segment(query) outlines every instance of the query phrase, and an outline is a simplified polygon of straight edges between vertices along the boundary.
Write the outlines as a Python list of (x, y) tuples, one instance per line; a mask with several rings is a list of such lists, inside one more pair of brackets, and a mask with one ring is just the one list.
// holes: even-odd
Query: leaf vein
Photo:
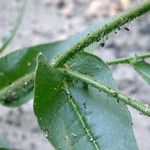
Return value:
[(88, 137), (89, 135), (90, 141), (93, 145), (95, 149), (95, 150), (99, 150), (100, 148), (98, 147), (100, 147), (96, 141), (93, 135), (90, 131), (86, 122), (83, 118), (82, 114), (81, 113), (77, 107), (77, 106), (74, 100), (72, 99), (74, 98), (70, 98), (70, 94), (71, 95), (67, 84), (68, 83), (64, 82), (64, 86), (68, 96), (68, 101), (71, 106), (78, 117), (79, 121), (80, 121), (82, 126), (84, 129), (86, 133), (85, 136), (87, 133)]

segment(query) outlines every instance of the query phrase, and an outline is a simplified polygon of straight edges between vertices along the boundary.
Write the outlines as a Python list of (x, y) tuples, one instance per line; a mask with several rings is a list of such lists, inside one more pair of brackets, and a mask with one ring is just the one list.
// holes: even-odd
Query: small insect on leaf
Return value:
[(66, 64), (63, 65), (64, 70), (66, 70), (70, 67)]
[(101, 45), (99, 46), (104, 47), (105, 46), (105, 42), (103, 42), (99, 44)]
[(130, 31), (129, 28), (125, 27), (124, 29), (127, 31)]

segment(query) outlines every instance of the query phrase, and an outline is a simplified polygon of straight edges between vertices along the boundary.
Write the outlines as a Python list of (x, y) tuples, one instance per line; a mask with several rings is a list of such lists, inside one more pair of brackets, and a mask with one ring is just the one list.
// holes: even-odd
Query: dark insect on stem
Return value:
[(72, 100), (73, 99), (71, 94), (69, 93), (67, 93), (67, 96), (69, 100)]
[(117, 97), (118, 93), (116, 92), (114, 92), (113, 95), (115, 97)]
[[(113, 95), (113, 96), (117, 98), (118, 94), (119, 93), (114, 92)], [(119, 103), (119, 99), (117, 99), (118, 104)]]
[(104, 47), (105, 46), (105, 42), (103, 42), (99, 44), (101, 45), (99, 46)]
[(71, 99), (72, 99), (72, 95), (70, 94), (67, 96)]
[(94, 41), (97, 42), (98, 42), (102, 39), (100, 38), (98, 38)]
[(129, 31), (129, 28), (125, 27), (123, 28), (127, 31)]
[(84, 109), (86, 109), (86, 103), (83, 103)]
[(83, 88), (87, 90), (88, 88), (88, 84), (84, 83), (83, 84)]

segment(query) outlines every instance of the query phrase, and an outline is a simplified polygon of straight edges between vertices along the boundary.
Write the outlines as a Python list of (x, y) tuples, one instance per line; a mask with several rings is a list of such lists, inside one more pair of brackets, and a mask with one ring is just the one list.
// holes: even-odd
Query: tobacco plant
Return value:
[[(135, 55), (134, 57), (121, 58), (105, 62), (99, 57), (88, 52), (94, 50), (99, 44), (104, 45), (103, 42), (117, 30), (124, 28), (129, 29), (123, 26), (136, 18), (150, 11), (150, 0), (146, 0), (135, 7), (130, 9), (103, 25), (98, 25), (90, 27), (89, 29), (66, 40), (58, 41), (26, 48), (20, 49), (0, 58), (0, 103), (5, 106), (10, 107), (18, 107), (24, 104), (34, 97), (33, 109), (38, 123), (44, 135), (55, 148), (55, 149), (66, 150), (118, 150), (137, 150), (138, 148), (133, 132), (131, 117), (127, 107), (128, 105), (136, 109), (144, 115), (150, 116), (150, 107), (143, 103), (124, 94), (118, 90), (110, 69), (108, 65), (127, 64), (129, 65), (150, 85), (150, 64), (144, 61), (145, 59), (150, 57), (150, 54)], [(0, 50), (2, 51), (7, 46), (6, 41)], [(16, 30), (19, 24), (18, 22), (14, 29)], [(0, 144), (4, 148), (5, 144)], [(13, 37), (11, 32), (10, 37)]]

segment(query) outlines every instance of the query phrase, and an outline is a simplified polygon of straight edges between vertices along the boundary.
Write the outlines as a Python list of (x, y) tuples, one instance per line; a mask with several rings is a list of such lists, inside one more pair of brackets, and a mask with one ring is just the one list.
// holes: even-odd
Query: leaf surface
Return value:
[[(62, 41), (51, 42), (51, 43), (39, 45), (27, 48), (24, 48), (13, 52), (1, 58), (0, 59), (0, 94), (5, 92), (3, 91), (5, 90), (9, 90), (9, 86), (13, 86), (12, 84), (23, 78), (24, 78), (24, 76), (34, 71), (35, 69), (36, 63), (36, 59), (37, 55), (41, 52), (46, 56), (50, 63), (56, 56), (57, 56), (61, 54), (70, 47), (74, 44), (76, 44), (81, 39), (91, 32), (97, 29), (102, 23), (99, 24), (91, 27), (90, 27), (85, 31), (78, 34), (66, 40)], [(16, 92), (20, 94), (14, 95), (9, 95), (9, 101), (6, 102), (2, 100), (5, 98), (2, 96), (0, 97), (0, 101), (3, 105), (11, 107), (17, 107), (25, 103), (30, 100), (33, 96), (33, 83), (30, 88), (26, 88), (26, 84), (23, 88), (25, 90), (20, 89)], [(85, 50), (93, 49), (98, 46), (98, 42), (91, 45)]]
[[(45, 136), (53, 145), (56, 149), (67, 150), (84, 150), (82, 149), (91, 150), (100, 150), (98, 149), (107, 150), (114, 150), (118, 149), (120, 150), (124, 150), (128, 149), (137, 150), (137, 145), (133, 134), (131, 118), (127, 108), (123, 103), (119, 102), (110, 96), (105, 93), (74, 79), (68, 78), (63, 74), (56, 67), (55, 69), (50, 66), (44, 58), (40, 55), (38, 60), (38, 64), (35, 77), (34, 109), (34, 112), (37, 117), (38, 122), (41, 129)], [(91, 76), (96, 80), (108, 85), (113, 88), (116, 88), (110, 69), (108, 67), (102, 60), (95, 56), (87, 53), (82, 52), (77, 57), (73, 59), (66, 65), (71, 69), (78, 72)]]
[(133, 66), (136, 72), (149, 84), (150, 84), (150, 64), (146, 62), (143, 60), (138, 62), (134, 64), (133, 65)]

